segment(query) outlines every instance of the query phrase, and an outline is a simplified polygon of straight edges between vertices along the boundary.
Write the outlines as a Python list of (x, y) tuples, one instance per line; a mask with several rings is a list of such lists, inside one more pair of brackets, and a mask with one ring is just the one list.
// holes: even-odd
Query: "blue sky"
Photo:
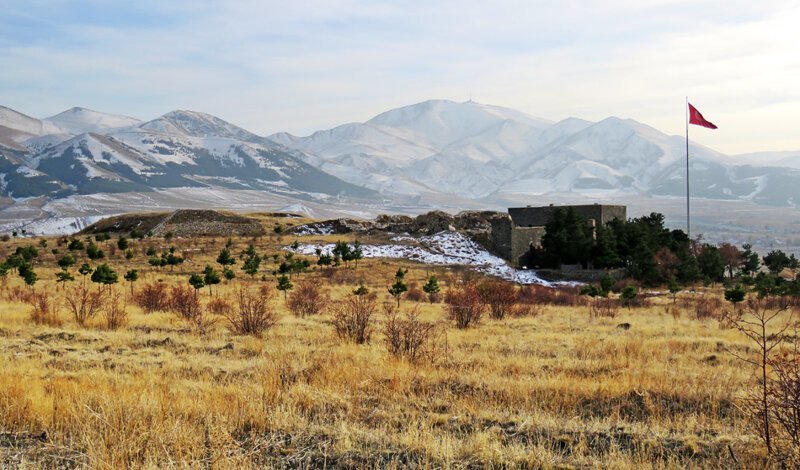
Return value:
[(685, 94), (720, 130), (694, 130), (693, 139), (723, 152), (738, 153), (764, 150), (800, 150), (800, 91), (799, 10), (798, 1), (613, 0), (609, 1), (403, 1), (311, 0), (300, 2), (242, 1), (78, 1), (0, 0), (0, 103), (39, 118), (76, 106), (150, 119), (176, 108), (209, 112), (262, 135), (284, 130), (301, 134), (351, 121), (363, 121), (387, 109), (433, 98), (476, 101), (516, 108), (533, 115), (556, 120), (574, 116), (596, 121), (612, 115), (636, 119), (675, 135), (683, 132)]

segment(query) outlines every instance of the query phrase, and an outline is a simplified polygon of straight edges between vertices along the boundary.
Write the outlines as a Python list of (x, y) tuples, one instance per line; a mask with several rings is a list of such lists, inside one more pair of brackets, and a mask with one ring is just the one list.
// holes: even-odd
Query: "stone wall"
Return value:
[(626, 219), (626, 206), (616, 206), (596, 204), (592, 205), (556, 206), (531, 207), (509, 208), (508, 212), (516, 227), (531, 227), (544, 226), (549, 220), (553, 212), (557, 209), (564, 209), (571, 208), (580, 216), (586, 219), (594, 219), (600, 225), (604, 225), (615, 218)]
[(512, 222), (510, 217), (506, 216), (497, 216), (490, 219), (491, 229), (490, 243), (487, 247), (493, 254), (507, 260), (511, 260), (512, 250)]
[(520, 266), (529, 266), (530, 261), (529, 257), (532, 248), (537, 248), (541, 246), (541, 240), (544, 235), (545, 231), (544, 227), (515, 227), (511, 228), (511, 253), (509, 259), (513, 265)]

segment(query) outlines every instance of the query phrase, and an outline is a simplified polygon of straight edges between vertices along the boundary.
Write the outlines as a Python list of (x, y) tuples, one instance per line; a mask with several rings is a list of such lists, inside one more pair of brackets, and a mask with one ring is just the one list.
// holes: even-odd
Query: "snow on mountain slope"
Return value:
[(472, 102), (458, 103), (446, 100), (430, 100), (424, 102), (391, 110), (380, 114), (369, 120), (367, 124), (384, 128), (403, 131), (440, 149), (462, 139), (481, 133), (503, 121), (514, 121), (532, 128), (543, 128), (553, 123), (529, 116), (514, 110)]
[(349, 182), (379, 190), (407, 194), (418, 187), (432, 188), (436, 191), (470, 197), (482, 197), (496, 190), (499, 183), (508, 178), (513, 171), (497, 163), (530, 150), (529, 141), (553, 123), (514, 110), (471, 102), (459, 103), (443, 100), (431, 100), (381, 113), (365, 123), (351, 123), (304, 137), (297, 137), (283, 133), (268, 137), (285, 146), (296, 149), (310, 156), (306, 161)]
[[(403, 204), (436, 204), (444, 200), (501, 204), (508, 195), (579, 194), (681, 196), (685, 190), (685, 142), (681, 136), (669, 136), (634, 120), (611, 117), (595, 123), (571, 117), (555, 123), (510, 109), (471, 102), (432, 100), (384, 112), (363, 123), (349, 123), (300, 138), (283, 132), (264, 138), (207, 113), (177, 110), (143, 123), (134, 119), (75, 108), (42, 121), (0, 106), (0, 194), (18, 197), (80, 193), (139, 191), (180, 187), (222, 187), (234, 190), (262, 190), (292, 198), (337, 198), (342, 195), (366, 198), (383, 205), (389, 200), (404, 200)], [(691, 143), (692, 192), (696, 196), (720, 199), (742, 199), (764, 204), (792, 206), (800, 202), (800, 161), (799, 153), (761, 154), (730, 157)]]
[(0, 106), (0, 126), (10, 129), (18, 131), (22, 134), (26, 134), (25, 138), (33, 136), (62, 133), (57, 127), (51, 123), (34, 118), (4, 106)]
[(732, 164), (743, 165), (784, 167), (800, 169), (800, 151), (780, 151), (778, 152), (761, 152), (737, 155), (729, 157)]
[(168, 113), (154, 120), (141, 124), (139, 129), (154, 133), (198, 137), (216, 137), (227, 138), (245, 141), (262, 141), (261, 137), (214, 116), (196, 111), (177, 110)]
[(43, 121), (49, 123), (62, 130), (62, 133), (76, 135), (90, 132), (94, 133), (98, 133), (132, 126), (142, 123), (137, 119), (125, 116), (103, 113), (80, 107), (75, 107), (58, 114), (44, 119)]

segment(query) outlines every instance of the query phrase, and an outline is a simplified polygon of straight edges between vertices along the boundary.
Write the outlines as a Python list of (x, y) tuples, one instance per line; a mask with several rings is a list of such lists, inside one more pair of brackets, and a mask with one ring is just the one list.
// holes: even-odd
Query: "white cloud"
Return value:
[(469, 99), (512, 107), (554, 120), (572, 115), (595, 120), (611, 115), (634, 118), (671, 133), (683, 133), (683, 97), (687, 94), (720, 129), (714, 132), (692, 132), (697, 141), (727, 153), (800, 148), (800, 139), (789, 124), (800, 120), (796, 85), (800, 80), (800, 60), (797, 55), (795, 26), (800, 22), (796, 2), (704, 1), (610, 1), (601, 3), (580, 1), (418, 2), (315, 1), (287, 3), (250, 0), (220, 3), (178, 2), (146, 2), (139, 5), (150, 21), (114, 17), (102, 3), (59, 2), (58, 10), (94, 7), (103, 12), (87, 19), (78, 14), (67, 22), (47, 21), (48, 3), (14, 2), (12, 13), (38, 19), (52, 27), (29, 41), (25, 31), (0, 32), (0, 57), (4, 71), (0, 76), (3, 104), (40, 117), (77, 105), (149, 119), (175, 108), (199, 109), (264, 134), (282, 130), (303, 133), (353, 120), (364, 120), (389, 108), (431, 98)]

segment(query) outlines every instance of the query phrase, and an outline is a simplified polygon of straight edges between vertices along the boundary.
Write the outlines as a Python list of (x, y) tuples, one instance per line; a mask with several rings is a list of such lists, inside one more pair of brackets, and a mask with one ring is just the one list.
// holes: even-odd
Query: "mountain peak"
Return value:
[(176, 134), (201, 138), (212, 137), (230, 138), (248, 141), (254, 141), (262, 139), (254, 134), (219, 118), (210, 114), (188, 110), (173, 110), (154, 120), (145, 123), (139, 126), (142, 129), (149, 131), (168, 134)]
[(51, 123), (67, 134), (81, 134), (89, 132), (102, 132), (119, 129), (136, 125), (140, 123), (138, 119), (126, 116), (105, 113), (81, 107), (72, 107), (72, 108), (50, 117), (44, 119), (43, 121)]

